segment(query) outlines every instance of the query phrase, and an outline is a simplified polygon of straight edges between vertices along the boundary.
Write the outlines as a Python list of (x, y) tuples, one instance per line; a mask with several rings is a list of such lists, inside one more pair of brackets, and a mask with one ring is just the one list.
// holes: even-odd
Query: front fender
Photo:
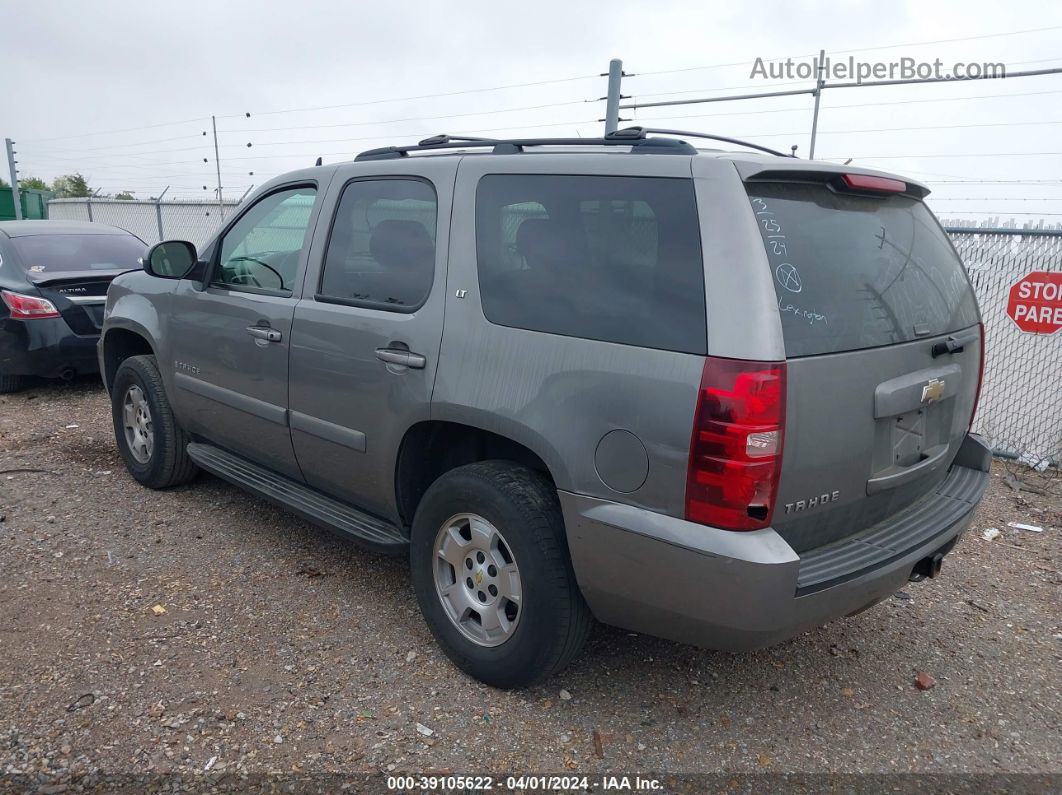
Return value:
[(177, 281), (160, 279), (141, 272), (121, 275), (110, 285), (98, 349), (100, 370), (109, 391), (112, 374), (107, 367), (108, 343), (113, 344), (114, 338), (113, 332), (120, 330), (134, 333), (145, 340), (158, 359), (163, 379), (169, 392), (173, 369), (162, 365), (167, 360), (169, 347), (165, 342), (165, 334), (160, 303), (165, 303), (176, 287)]

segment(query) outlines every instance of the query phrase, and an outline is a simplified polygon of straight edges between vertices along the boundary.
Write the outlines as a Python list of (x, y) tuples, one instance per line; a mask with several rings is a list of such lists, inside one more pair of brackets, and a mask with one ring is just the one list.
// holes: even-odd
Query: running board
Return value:
[(308, 520), (375, 550), (392, 554), (407, 554), (408, 540), (397, 527), (306, 486), (219, 448), (205, 443), (188, 443), (187, 450), (189, 457), (203, 469), (248, 491), (265, 498)]

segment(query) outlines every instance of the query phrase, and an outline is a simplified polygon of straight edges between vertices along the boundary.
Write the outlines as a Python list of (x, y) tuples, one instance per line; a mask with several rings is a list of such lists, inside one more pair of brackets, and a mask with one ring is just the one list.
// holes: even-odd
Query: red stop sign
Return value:
[(1045, 334), (1051, 334), (1062, 328), (1062, 272), (1034, 271), (1022, 278), (1010, 288), (1007, 313), (1022, 331)]

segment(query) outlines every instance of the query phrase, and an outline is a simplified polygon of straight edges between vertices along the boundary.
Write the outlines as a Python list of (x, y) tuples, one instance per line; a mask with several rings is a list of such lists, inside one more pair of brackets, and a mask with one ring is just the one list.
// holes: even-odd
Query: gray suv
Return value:
[(927, 188), (909, 179), (773, 153), (696, 149), (682, 138), (714, 136), (633, 128), (598, 139), (485, 140), (438, 137), (284, 175), (261, 187), (202, 251), (181, 240), (158, 243), (145, 254), (143, 270), (118, 277), (109, 290), (99, 358), (112, 401), (117, 444), (133, 478), (154, 489), (186, 482), (201, 468), (371, 548), (409, 556), (418, 603), (436, 640), (459, 668), (494, 687), (521, 687), (557, 672), (579, 652), (594, 619), (630, 630), (729, 651), (761, 647), (878, 603), (911, 580), (933, 577), (971, 518), (989, 478), (990, 452), (969, 430), (980, 387), (984, 331), (961, 260), (924, 202)]

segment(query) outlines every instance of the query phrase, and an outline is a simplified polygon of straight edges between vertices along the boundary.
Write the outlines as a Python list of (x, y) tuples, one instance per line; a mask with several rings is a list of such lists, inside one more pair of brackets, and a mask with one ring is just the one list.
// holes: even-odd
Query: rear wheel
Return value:
[(186, 454), (187, 436), (177, 423), (170, 407), (154, 357), (145, 355), (126, 358), (115, 373), (112, 391), (112, 414), (117, 446), (129, 472), (140, 483), (151, 488), (164, 488), (184, 483), (195, 477), (199, 470)]
[(0, 394), (7, 394), (19, 391), (25, 387), (26, 383), (26, 377), (19, 375), (10, 375), (0, 374)]
[(443, 475), (428, 489), (417, 510), (412, 529), (411, 549), (412, 579), (420, 607), (437, 642), (460, 669), (491, 686), (507, 688), (528, 686), (561, 670), (576, 656), (588, 634), (592, 619), (576, 583), (567, 552), (563, 522), (553, 485), (542, 474), (514, 463), (491, 461), (462, 466)]

